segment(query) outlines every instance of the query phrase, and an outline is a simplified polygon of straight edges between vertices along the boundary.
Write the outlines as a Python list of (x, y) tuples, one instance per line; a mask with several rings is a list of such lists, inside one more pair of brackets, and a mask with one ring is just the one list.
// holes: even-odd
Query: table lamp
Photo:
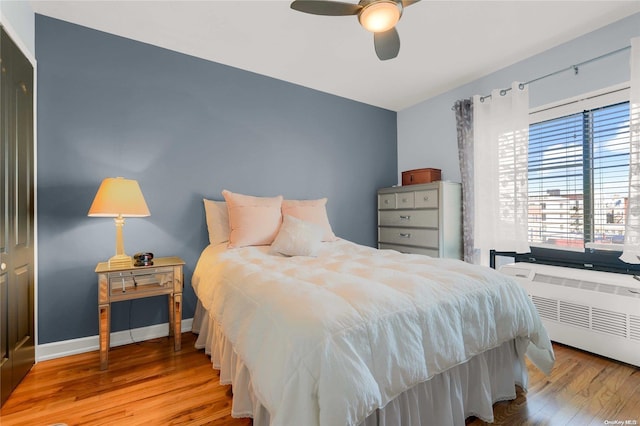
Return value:
[(131, 267), (133, 264), (132, 258), (125, 254), (122, 229), (125, 221), (123, 217), (145, 217), (150, 216), (150, 212), (145, 201), (139, 185), (137, 181), (118, 177), (114, 178), (105, 178), (102, 182), (98, 190), (88, 213), (88, 216), (95, 217), (114, 217), (116, 228), (116, 255), (112, 257), (108, 260), (110, 268)]

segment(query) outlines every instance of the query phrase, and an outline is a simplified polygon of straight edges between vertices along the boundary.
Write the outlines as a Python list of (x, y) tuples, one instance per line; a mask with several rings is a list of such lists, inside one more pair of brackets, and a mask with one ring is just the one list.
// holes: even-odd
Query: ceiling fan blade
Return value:
[(302, 12), (319, 15), (334, 16), (357, 15), (362, 8), (362, 6), (355, 4), (322, 0), (296, 0), (291, 3), (290, 7), (295, 10)]
[(400, 49), (400, 41), (398, 32), (395, 27), (385, 32), (374, 33), (374, 43), (376, 54), (380, 60), (387, 60), (395, 58), (398, 54)]
[(421, 0), (402, 0), (403, 9), (404, 8), (405, 8), (416, 3), (420, 1)]

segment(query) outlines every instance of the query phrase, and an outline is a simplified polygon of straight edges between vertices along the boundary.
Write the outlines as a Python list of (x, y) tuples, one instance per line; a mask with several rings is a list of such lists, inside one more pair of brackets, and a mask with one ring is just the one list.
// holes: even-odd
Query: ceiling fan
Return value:
[(357, 15), (360, 23), (367, 30), (374, 33), (374, 45), (377, 56), (381, 60), (393, 59), (398, 55), (400, 47), (400, 40), (395, 26), (399, 20), (405, 8), (420, 0), (362, 0), (357, 4), (325, 0), (294, 0), (290, 5), (292, 9), (311, 14), (331, 16)]

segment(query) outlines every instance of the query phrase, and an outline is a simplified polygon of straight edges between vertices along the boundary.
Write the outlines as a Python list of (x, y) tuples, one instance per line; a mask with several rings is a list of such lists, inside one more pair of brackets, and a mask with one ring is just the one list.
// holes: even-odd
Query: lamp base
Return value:
[(109, 268), (131, 268), (133, 265), (133, 261), (131, 257), (124, 254), (117, 254), (109, 259), (108, 262)]

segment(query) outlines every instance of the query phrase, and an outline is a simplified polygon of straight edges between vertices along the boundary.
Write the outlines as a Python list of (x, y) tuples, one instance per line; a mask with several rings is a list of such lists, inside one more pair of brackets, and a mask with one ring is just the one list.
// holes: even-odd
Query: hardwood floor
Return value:
[(56, 423), (65, 423), (69, 425), (170, 425), (175, 424), (236, 426), (252, 424), (249, 419), (234, 419), (230, 417), (231, 397), (227, 394), (230, 387), (219, 385), (217, 370), (213, 370), (209, 359), (203, 352), (194, 349), (195, 337), (192, 333), (182, 333), (182, 351), (173, 352), (173, 345), (165, 338), (112, 348), (109, 353), (109, 369), (103, 372), (99, 368), (99, 356), (98, 351), (37, 363), (1, 409), (0, 422), (1, 426), (18, 425), (48, 425)]
[[(49, 425), (57, 423), (72, 425), (196, 425), (247, 426), (252, 424), (249, 419), (234, 419), (230, 417), (231, 399), (228, 386), (219, 385), (217, 371), (212, 369), (209, 359), (203, 352), (194, 349), (195, 336), (184, 332), (182, 350), (174, 353), (167, 337), (111, 349), (109, 370), (100, 372), (98, 351), (38, 363), (18, 387), (0, 411), (0, 422), (3, 426), (16, 425)], [(552, 376), (546, 377), (531, 366), (529, 393), (520, 392), (514, 401), (498, 403), (493, 407), (497, 425), (535, 425), (564, 426), (603, 425), (618, 421), (623, 425), (640, 425), (640, 369), (559, 345), (554, 345), (557, 361)], [(487, 424), (477, 419), (468, 419), (467, 426), (474, 426)]]
[[(495, 425), (515, 425), (576, 426), (617, 424), (622, 425), (640, 425), (640, 369), (635, 367), (554, 343), (556, 362), (551, 375), (547, 377), (527, 361), (530, 379), (528, 393), (519, 391), (515, 400), (494, 404)], [(467, 426), (488, 424), (476, 419), (467, 422)]]

